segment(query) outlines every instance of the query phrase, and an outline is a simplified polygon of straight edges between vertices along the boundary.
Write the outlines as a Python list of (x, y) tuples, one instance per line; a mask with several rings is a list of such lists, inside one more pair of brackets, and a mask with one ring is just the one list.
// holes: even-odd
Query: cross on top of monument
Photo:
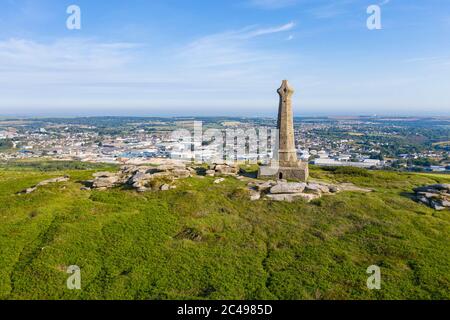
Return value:
[(288, 80), (283, 80), (282, 83), (281, 87), (278, 89), (278, 93), (283, 100), (284, 101), (285, 101), (292, 96), (294, 92), (293, 88), (289, 85)]

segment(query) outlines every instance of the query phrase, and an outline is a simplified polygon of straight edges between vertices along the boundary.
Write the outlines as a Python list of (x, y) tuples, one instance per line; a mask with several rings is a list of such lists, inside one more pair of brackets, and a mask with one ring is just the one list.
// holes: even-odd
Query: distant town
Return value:
[[(202, 123), (203, 129), (234, 130), (247, 130), (253, 128), (276, 128), (276, 119), (268, 118), (157, 118), (132, 117), (92, 117), (88, 118), (0, 119), (0, 162), (43, 158), (52, 160), (123, 164), (143, 164), (165, 159), (176, 159), (188, 161), (197, 159), (197, 155), (192, 152), (192, 144), (198, 143), (196, 151), (201, 153), (204, 161), (217, 158), (205, 142), (189, 142), (173, 139), (172, 132), (181, 129), (192, 130), (195, 121)], [(309, 117), (295, 118), (295, 136), (299, 158), (316, 166), (350, 166), (373, 169), (426, 172), (450, 172), (450, 118), (393, 118), (376, 116), (368, 117)], [(271, 153), (264, 155), (248, 152), (235, 158), (238, 162), (266, 162), (270, 160)]]

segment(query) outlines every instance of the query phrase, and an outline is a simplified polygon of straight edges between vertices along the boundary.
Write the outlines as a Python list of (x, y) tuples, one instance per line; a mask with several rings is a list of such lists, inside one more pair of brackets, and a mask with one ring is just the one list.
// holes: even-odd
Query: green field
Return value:
[[(450, 299), (450, 211), (437, 212), (408, 198), (413, 187), (426, 184), (450, 182), (450, 176), (381, 172), (358, 174), (343, 170), (334, 172), (312, 168), (312, 177), (331, 181), (352, 182), (359, 186), (374, 189), (373, 193), (357, 193), (347, 192), (325, 197), (314, 202), (276, 203), (265, 201), (249, 202), (244, 191), (245, 183), (230, 177), (221, 185), (213, 185), (213, 178), (191, 178), (179, 181), (177, 190), (139, 194), (132, 190), (80, 191), (81, 182), (102, 168), (69, 167), (55, 167), (47, 163), (44, 169), (38, 165), (0, 166), (0, 299)], [(20, 195), (16, 193), (45, 179), (65, 174), (72, 176), (69, 182), (46, 186), (29, 195)], [(67, 269), (69, 265), (79, 265), (82, 273), (82, 291), (66, 289)], [(372, 291), (366, 288), (366, 269), (371, 265), (381, 266), (382, 289)]]

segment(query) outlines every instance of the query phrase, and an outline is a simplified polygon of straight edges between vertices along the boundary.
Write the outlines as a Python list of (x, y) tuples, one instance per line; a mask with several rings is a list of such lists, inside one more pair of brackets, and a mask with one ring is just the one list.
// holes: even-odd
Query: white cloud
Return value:
[(441, 67), (450, 65), (450, 57), (440, 56), (431, 56), (429, 57), (418, 57), (410, 58), (403, 60), (404, 63), (415, 64), (420, 64), (425, 66), (434, 67), (438, 66), (437, 67), (441, 66)]
[(349, 70), (339, 63), (330, 55), (300, 55), (286, 40), (293, 39), (295, 23), (287, 23), (281, 25), (264, 27), (250, 26), (237, 30), (206, 35), (191, 42), (169, 47), (147, 47), (142, 44), (116, 42), (110, 43), (97, 41), (93, 39), (62, 39), (51, 42), (44, 42), (16, 39), (0, 41), (0, 114), (34, 114), (54, 111), (60, 114), (144, 114), (150, 115), (175, 113), (180, 114), (238, 114), (259, 115), (263, 113), (275, 115), (278, 97), (275, 90), (284, 78), (289, 79), (297, 90), (294, 100), (296, 113), (339, 110), (346, 111), (376, 110), (380, 113), (400, 108), (421, 110), (429, 105), (449, 111), (448, 79), (449, 57), (410, 57), (404, 64), (396, 62), (390, 73), (386, 74), (383, 67), (375, 74), (376, 67), (365, 62), (351, 61), (353, 67), (359, 71)]
[(259, 62), (273, 60), (275, 53), (260, 49), (256, 49), (251, 46), (251, 40), (258, 37), (289, 31), (294, 28), (295, 23), (292, 22), (279, 26), (264, 28), (258, 28), (254, 26), (247, 27), (237, 31), (232, 31), (205, 36), (191, 43), (182, 51), (181, 56), (187, 59), (190, 66), (200, 66), (204, 67), (221, 66), (227, 66), (231, 65), (244, 64), (248, 65), (255, 62)]
[(242, 37), (245, 38), (251, 38), (264, 35), (288, 31), (292, 30), (295, 26), (295, 22), (291, 22), (280, 26), (262, 29), (258, 29), (251, 31), (247, 32), (243, 32)]
[(318, 19), (327, 19), (342, 15), (348, 13), (351, 8), (355, 6), (355, 0), (334, 0), (336, 1), (322, 2), (318, 3), (318, 5), (306, 11), (313, 16)]
[(129, 43), (103, 43), (91, 39), (59, 40), (48, 43), (19, 39), (12, 39), (0, 42), (0, 114), (10, 114), (11, 110), (54, 110), (62, 108), (61, 112), (72, 113), (93, 108), (133, 108), (153, 110), (157, 107), (185, 107), (187, 111), (195, 107), (201, 108), (238, 105), (258, 106), (271, 105), (276, 97), (274, 90), (285, 76), (284, 71), (291, 69), (289, 64), (295, 59), (276, 47), (267, 46), (267, 41), (277, 41), (282, 44), (286, 36), (273, 38), (269, 36), (288, 32), (294, 28), (295, 23), (287, 23), (283, 25), (259, 28), (255, 26), (246, 27), (236, 31), (223, 32), (202, 37), (190, 43), (172, 48), (148, 48), (141, 44)]
[(25, 71), (29, 72), (35, 70), (44, 71), (75, 71), (96, 70), (116, 68), (124, 65), (132, 59), (130, 52), (131, 49), (135, 49), (138, 45), (129, 43), (100, 43), (90, 40), (81, 39), (71, 40), (64, 39), (45, 44), (27, 40), (19, 39), (10, 39), (5, 41), (0, 41), (0, 71)]
[(294, 5), (299, 1), (296, 0), (249, 0), (249, 4), (252, 6), (264, 9), (277, 9), (287, 7)]

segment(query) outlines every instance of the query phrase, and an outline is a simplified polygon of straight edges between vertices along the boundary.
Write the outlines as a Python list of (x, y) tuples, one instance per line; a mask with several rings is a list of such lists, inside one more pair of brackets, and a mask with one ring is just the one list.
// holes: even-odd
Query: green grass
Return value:
[[(265, 201), (249, 202), (241, 191), (246, 184), (230, 177), (220, 185), (213, 184), (214, 178), (191, 178), (178, 182), (178, 188), (171, 191), (139, 194), (130, 190), (114, 189), (106, 192), (80, 191), (81, 180), (90, 178), (94, 170), (43, 170), (38, 167), (0, 169), (0, 299), (450, 299), (450, 211), (437, 212), (410, 199), (408, 195), (415, 186), (440, 182), (450, 182), (450, 178), (444, 175), (403, 174), (377, 171), (365, 174), (311, 169), (312, 178), (340, 182), (352, 182), (359, 186), (373, 188), (373, 193), (342, 193), (312, 202), (278, 203)], [(65, 175), (71, 175), (71, 181), (42, 187), (30, 195), (16, 195), (19, 191), (47, 178)], [(71, 265), (79, 265), (82, 271), (82, 291), (66, 290), (67, 269)], [(382, 290), (368, 291), (366, 269), (373, 264), (380, 266), (382, 274)]]
[(0, 161), (0, 170), (10, 170), (31, 171), (46, 171), (77, 170), (102, 169), (107, 170), (111, 170), (119, 168), (115, 165), (109, 165), (98, 163), (91, 163), (75, 161), (62, 161), (42, 160), (38, 161), (34, 160), (11, 160), (9, 161)]

